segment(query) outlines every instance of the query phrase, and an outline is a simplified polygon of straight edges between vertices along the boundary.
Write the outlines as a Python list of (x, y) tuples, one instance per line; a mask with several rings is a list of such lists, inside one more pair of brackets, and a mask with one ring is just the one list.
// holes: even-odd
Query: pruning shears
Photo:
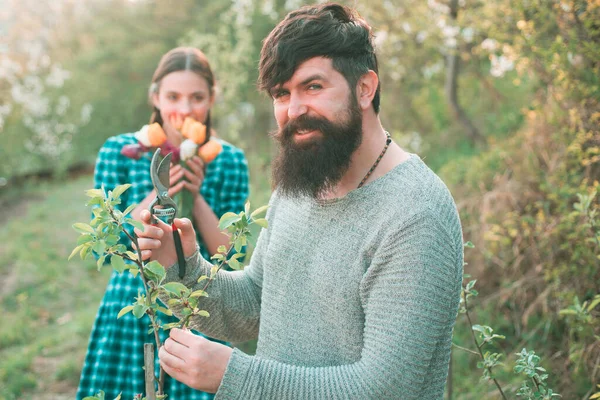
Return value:
[(179, 277), (184, 278), (186, 267), (184, 254), (180, 236), (178, 230), (173, 222), (177, 212), (177, 208), (176, 204), (167, 193), (170, 185), (170, 165), (172, 153), (168, 154), (160, 161), (160, 147), (154, 154), (151, 163), (151, 179), (155, 189), (157, 196), (150, 205), (149, 210), (151, 214), (151, 222), (156, 225), (159, 219), (170, 225), (171, 224), (179, 268)]

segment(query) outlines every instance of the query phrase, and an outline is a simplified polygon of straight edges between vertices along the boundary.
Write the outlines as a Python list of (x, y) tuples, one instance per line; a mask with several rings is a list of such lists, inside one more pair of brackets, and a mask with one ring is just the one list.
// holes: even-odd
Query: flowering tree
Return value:
[[(59, 157), (70, 149), (72, 136), (91, 119), (92, 108), (90, 104), (84, 104), (78, 112), (73, 112), (70, 98), (60, 90), (71, 75), (59, 62), (53, 61), (50, 47), (56, 27), (52, 26), (62, 20), (66, 6), (73, 5), (69, 1), (41, 3), (32, 1), (9, 1), (0, 18), (6, 30), (1, 43), (0, 62), (0, 132), (13, 137), (22, 136), (23, 131), (27, 131), (24, 143), (29, 155), (20, 165), (20, 171), (0, 171), (0, 175), (27, 172), (31, 169), (28, 164), (39, 158), (47, 165), (60, 166)], [(10, 162), (6, 168), (11, 168)]]

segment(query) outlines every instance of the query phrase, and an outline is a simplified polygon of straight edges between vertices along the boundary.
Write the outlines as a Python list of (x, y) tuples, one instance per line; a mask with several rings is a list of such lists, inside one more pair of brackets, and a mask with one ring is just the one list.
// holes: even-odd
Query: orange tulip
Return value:
[(159, 147), (163, 145), (166, 141), (167, 137), (164, 131), (161, 126), (157, 123), (152, 123), (154, 124), (149, 125), (147, 133), (148, 133), (148, 139), (152, 147)]
[(205, 142), (206, 138), (206, 126), (203, 124), (189, 117), (188, 116), (185, 120), (181, 129), (183, 136), (191, 140), (196, 144), (201, 145)]
[(210, 139), (207, 143), (200, 147), (198, 151), (198, 154), (203, 161), (207, 164), (214, 160), (217, 156), (222, 150), (222, 144), (216, 140)]

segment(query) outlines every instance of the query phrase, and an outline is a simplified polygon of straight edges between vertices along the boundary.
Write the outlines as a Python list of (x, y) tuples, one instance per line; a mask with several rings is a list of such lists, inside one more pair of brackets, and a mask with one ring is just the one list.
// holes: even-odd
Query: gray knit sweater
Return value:
[[(310, 199), (289, 199), (273, 194), (267, 216), (269, 228), (262, 232), (250, 264), (244, 271), (221, 272), (209, 289), (209, 298), (204, 299), (201, 308), (210, 311), (210, 317), (194, 319), (192, 327), (210, 336), (233, 342), (258, 338), (256, 356), (250, 356), (234, 348), (216, 399), (442, 399), (448, 370), (452, 332), (458, 308), (463, 268), (463, 250), (461, 228), (455, 204), (445, 185), (415, 154), (409, 159), (375, 181), (337, 200), (320, 202)], [(188, 261), (188, 273), (181, 282), (200, 288), (195, 282), (200, 275), (208, 273), (211, 264), (196, 255)], [(177, 268), (169, 268), (167, 278), (178, 282)]]

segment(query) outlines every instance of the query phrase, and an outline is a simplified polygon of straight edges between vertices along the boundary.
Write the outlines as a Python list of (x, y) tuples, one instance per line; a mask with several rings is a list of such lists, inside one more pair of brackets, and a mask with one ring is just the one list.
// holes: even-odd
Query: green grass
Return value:
[(0, 399), (59, 398), (74, 398), (92, 324), (110, 272), (107, 268), (98, 273), (92, 261), (67, 260), (78, 235), (71, 227), (74, 222), (89, 220), (89, 210), (84, 205), (86, 201), (84, 190), (92, 186), (91, 176), (83, 176), (70, 182), (32, 183), (4, 194), (0, 228), (0, 272), (3, 284), (0, 288), (0, 306), (3, 310), (0, 333)]
[[(67, 262), (68, 255), (75, 246), (78, 235), (71, 227), (73, 223), (90, 221), (90, 211), (85, 205), (87, 198), (83, 192), (93, 186), (92, 176), (87, 175), (68, 181), (30, 182), (23, 187), (5, 191), (0, 199), (0, 273), (2, 284), (0, 288), (0, 307), (3, 311), (0, 327), (0, 400), (25, 399), (47, 399), (74, 398), (94, 318), (110, 274), (110, 268), (106, 267), (98, 273), (94, 260), (81, 261), (78, 256)], [(257, 208), (268, 201), (268, 185), (255, 178), (252, 184), (257, 190), (252, 192), (252, 207)], [(255, 342), (238, 344), (243, 351), (254, 352)]]

